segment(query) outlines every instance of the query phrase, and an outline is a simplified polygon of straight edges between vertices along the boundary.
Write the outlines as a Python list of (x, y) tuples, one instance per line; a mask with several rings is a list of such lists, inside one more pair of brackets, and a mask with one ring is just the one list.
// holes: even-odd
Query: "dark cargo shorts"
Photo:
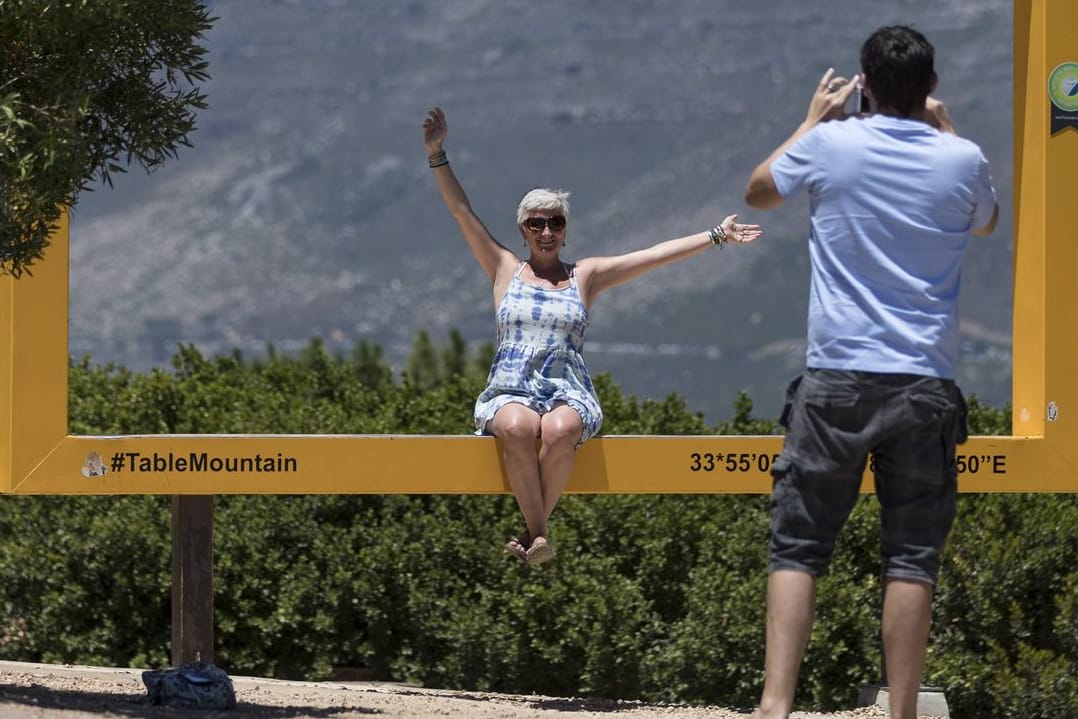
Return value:
[(941, 552), (955, 515), (957, 490), (956, 445), (966, 440), (966, 405), (954, 381), (915, 375), (809, 369), (789, 385), (781, 422), (787, 429), (783, 450), (772, 469), (770, 571), (789, 569), (821, 576), (827, 573), (836, 538), (857, 500), (869, 452), (873, 457), (876, 494), (881, 506), (881, 550), (884, 576), (936, 583)]

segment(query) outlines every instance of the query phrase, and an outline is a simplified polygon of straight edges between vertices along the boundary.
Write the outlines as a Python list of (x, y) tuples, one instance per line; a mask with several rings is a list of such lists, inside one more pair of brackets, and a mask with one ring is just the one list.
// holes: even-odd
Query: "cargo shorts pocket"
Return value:
[(779, 420), (779, 424), (785, 428), (788, 428), (797, 391), (803, 379), (803, 374), (799, 374), (789, 383), (785, 391), (785, 398), (784, 405)]
[(969, 436), (968, 425), (968, 409), (966, 401), (961, 390), (957, 385), (953, 385), (952, 390), (954, 405), (955, 403), (953, 434), (956, 444), (962, 444), (966, 442)]

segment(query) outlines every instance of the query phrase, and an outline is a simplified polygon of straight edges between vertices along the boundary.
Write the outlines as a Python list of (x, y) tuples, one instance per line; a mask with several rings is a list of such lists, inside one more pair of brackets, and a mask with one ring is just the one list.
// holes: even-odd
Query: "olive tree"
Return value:
[(0, 0), (0, 272), (18, 276), (43, 255), (51, 233), (65, 208), (74, 205), (80, 192), (98, 181), (111, 186), (110, 173), (122, 172), (134, 162), (150, 172), (176, 153), (180, 145), (190, 146), (188, 138), (196, 126), (195, 112), (207, 106), (200, 84), (208, 79), (203, 36), (215, 20), (200, 0)]

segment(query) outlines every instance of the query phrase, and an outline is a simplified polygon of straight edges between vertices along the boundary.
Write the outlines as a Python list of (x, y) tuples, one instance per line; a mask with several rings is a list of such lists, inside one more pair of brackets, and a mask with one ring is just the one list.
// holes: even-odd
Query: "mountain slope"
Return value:
[(941, 95), (962, 134), (981, 144), (992, 163), (1004, 213), (999, 232), (974, 244), (965, 265), (963, 385), (995, 405), (1009, 400), (1010, 352), (1011, 3), (998, 0), (886, 3), (840, 0), (814, 5), (787, 0), (765, 3), (617, 0), (531, 2), (494, 0), (337, 1), (227, 0), (213, 6), (220, 19), (208, 38), (211, 54), (210, 108), (201, 117), (193, 148), (155, 175), (120, 177), (116, 189), (84, 194), (72, 220), (71, 352), (142, 368), (163, 361), (179, 341), (194, 341), (210, 352), (299, 346), (315, 335), (342, 349), (363, 338), (380, 343), (399, 367), (418, 329), (441, 339), (455, 326), (474, 342), (493, 338), (490, 289), (440, 202), (424, 158), (419, 126), (427, 109), (438, 103), (449, 112), (449, 157), (482, 218), (507, 247), (520, 248), (513, 218), (518, 198), (531, 187), (549, 185), (573, 191), (568, 257), (620, 252), (707, 228), (733, 210), (764, 225), (766, 236), (752, 247), (733, 247), (660, 270), (600, 298), (594, 309), (588, 354), (593, 372), (608, 370), (633, 394), (659, 397), (676, 390), (713, 420), (726, 416), (738, 388), (747, 388), (764, 414), (776, 413), (786, 379), (801, 367), (807, 290), (806, 206), (803, 201), (764, 215), (744, 210), (740, 199), (750, 170), (794, 129), (818, 76), (830, 65), (852, 75), (861, 40), (879, 24), (911, 21), (935, 42)]

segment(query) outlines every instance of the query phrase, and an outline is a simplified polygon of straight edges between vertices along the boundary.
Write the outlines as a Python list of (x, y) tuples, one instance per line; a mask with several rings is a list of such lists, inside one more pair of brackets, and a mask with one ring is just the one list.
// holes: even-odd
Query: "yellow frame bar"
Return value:
[[(463, 436), (340, 436), (160, 435), (101, 437), (67, 435), (68, 224), (66, 218), (52, 239), (47, 261), (37, 264), (32, 277), (0, 279), (0, 493), (38, 494), (407, 493), (501, 493), (509, 491), (494, 439)], [(1072, 197), (1078, 182), (1078, 131), (1068, 130), (1049, 135), (1047, 75), (1061, 62), (1078, 61), (1078, 49), (1066, 31), (1078, 26), (1078, 4), (1070, 0), (1015, 2), (1014, 136), (1015, 140), (1014, 437), (974, 437), (960, 449), (960, 490), (970, 492), (1078, 492), (1078, 338), (1074, 318), (1078, 305), (1078, 246), (1072, 230), (1078, 226), (1078, 204)], [(582, 448), (568, 491), (594, 493), (769, 493), (768, 468), (781, 447), (781, 437), (643, 437), (610, 436), (593, 439)]]

